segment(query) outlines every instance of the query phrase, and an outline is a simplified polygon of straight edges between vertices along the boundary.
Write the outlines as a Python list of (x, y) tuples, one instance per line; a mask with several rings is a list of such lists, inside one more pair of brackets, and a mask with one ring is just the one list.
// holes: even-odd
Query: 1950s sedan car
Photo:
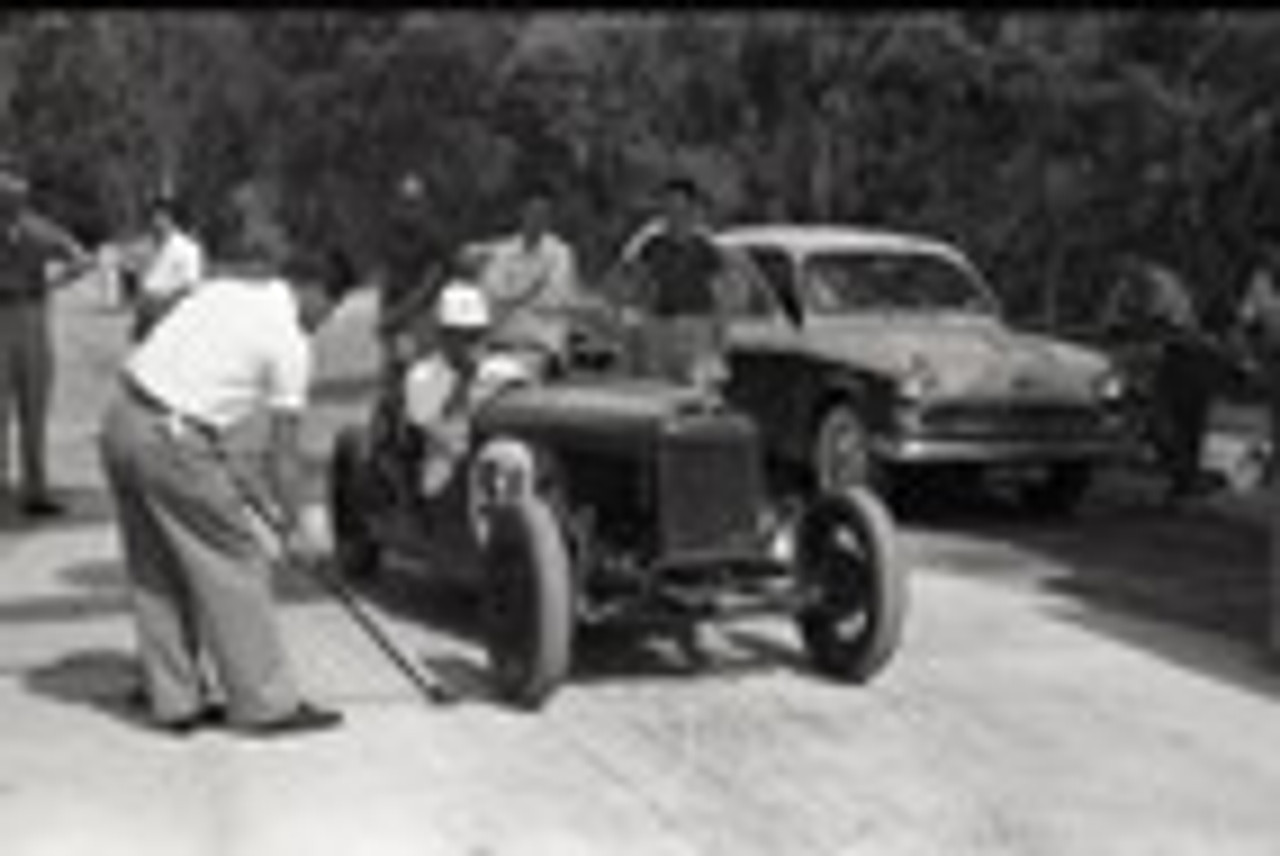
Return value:
[(716, 236), (740, 275), (725, 278), (725, 298), (731, 319), (731, 401), (757, 420), (770, 456), (793, 466), (827, 491), (869, 481), (887, 489), (902, 482), (897, 477), (926, 467), (952, 475), (985, 477), (998, 472), (1029, 508), (1056, 513), (1071, 511), (1086, 490), (1095, 465), (1126, 453), (1131, 444), (1121, 375), (1104, 354), (1063, 341), (1014, 329), (1002, 320), (998, 300), (977, 269), (958, 249), (941, 241), (887, 231), (835, 226), (774, 225), (731, 228)]
[(412, 489), (413, 464), (398, 451), (396, 406), (386, 390), (366, 421), (339, 433), (331, 460), (330, 509), (339, 561), (348, 574), (370, 573), (387, 553), (396, 552), (419, 572), (472, 588), (484, 602), (486, 644), (498, 693), (519, 706), (538, 706), (568, 674), (577, 629), (603, 623), (670, 629), (677, 638), (703, 620), (731, 618), (767, 610), (792, 613), (816, 668), (840, 679), (863, 682), (883, 667), (897, 647), (907, 600), (903, 570), (895, 560), (891, 518), (867, 489), (778, 496), (767, 485), (755, 425), (750, 418), (702, 391), (604, 372), (583, 375), (572, 372), (553, 380), (501, 389), (478, 410), (465, 465), (440, 496), (426, 501)]

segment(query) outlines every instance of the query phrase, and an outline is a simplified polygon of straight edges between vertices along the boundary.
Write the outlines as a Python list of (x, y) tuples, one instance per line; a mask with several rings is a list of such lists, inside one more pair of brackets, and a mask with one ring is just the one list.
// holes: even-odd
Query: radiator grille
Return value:
[(661, 523), (661, 549), (665, 556), (746, 549), (754, 540), (758, 502), (761, 486), (754, 429), (747, 421), (719, 416), (705, 418), (691, 417), (664, 433), (660, 442), (657, 477), (659, 519)]

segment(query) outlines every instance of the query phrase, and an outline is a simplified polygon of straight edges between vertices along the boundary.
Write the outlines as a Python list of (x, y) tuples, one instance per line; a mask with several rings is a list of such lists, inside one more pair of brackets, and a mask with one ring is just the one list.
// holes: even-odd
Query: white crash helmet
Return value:
[(464, 329), (487, 329), (491, 323), (491, 312), (488, 299), (481, 289), (471, 284), (456, 280), (447, 284), (442, 290), (437, 298), (435, 315), (437, 323), (443, 328)]

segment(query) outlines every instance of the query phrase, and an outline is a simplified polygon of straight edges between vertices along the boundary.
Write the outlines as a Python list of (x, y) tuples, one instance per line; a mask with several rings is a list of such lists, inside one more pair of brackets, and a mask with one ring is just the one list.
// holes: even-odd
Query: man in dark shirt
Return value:
[(1280, 666), (1280, 473), (1277, 469), (1277, 457), (1280, 453), (1280, 241), (1272, 238), (1265, 241), (1261, 247), (1237, 313), (1238, 331), (1248, 349), (1248, 359), (1264, 394), (1267, 407), (1270, 437), (1265, 469), (1270, 508), (1270, 598), (1268, 647), (1276, 663)]
[(410, 173), (399, 182), (383, 236), (381, 259), (381, 284), (378, 333), (382, 343), (385, 371), (398, 372), (410, 355), (401, 344), (404, 335), (423, 312), (428, 312), (434, 303), (435, 294), (444, 279), (441, 275), (447, 256), (433, 224), (424, 186), (418, 175)]
[(1166, 499), (1173, 504), (1210, 490), (1210, 483), (1200, 466), (1218, 372), (1217, 359), (1202, 326), (1186, 283), (1171, 267), (1132, 256), (1122, 261), (1123, 286), (1106, 310), (1106, 324), (1113, 336), (1139, 352), (1137, 368), (1145, 373), (1144, 384), (1149, 390), (1154, 448), (1170, 479)]
[(724, 324), (714, 282), (725, 264), (703, 221), (702, 196), (696, 184), (686, 177), (671, 178), (663, 187), (663, 212), (658, 221), (642, 229), (624, 251), (624, 262), (634, 289), (633, 300), (642, 317), (639, 331), (638, 366), (640, 373), (709, 387), (723, 380), (725, 369), (723, 356)]
[(56, 264), (72, 264), (71, 270), (79, 270), (91, 263), (91, 258), (66, 231), (30, 209), (27, 181), (15, 174), (0, 171), (0, 491), (7, 487), (9, 427), (13, 413), (17, 416), (22, 479), (19, 508), (28, 516), (37, 517), (59, 514), (62, 508), (51, 496), (45, 466), (48, 411), (52, 388), (54, 359), (49, 306), (50, 283), (55, 278), (51, 268)]

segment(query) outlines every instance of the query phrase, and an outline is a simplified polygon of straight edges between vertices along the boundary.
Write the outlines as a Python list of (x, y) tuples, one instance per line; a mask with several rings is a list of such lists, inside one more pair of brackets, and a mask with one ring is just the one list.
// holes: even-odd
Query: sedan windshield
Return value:
[(857, 254), (846, 252), (811, 256), (805, 264), (802, 289), (807, 310), (816, 314), (839, 314), (872, 310), (909, 311), (932, 310), (995, 313), (994, 299), (975, 273), (943, 257), (923, 253)]

